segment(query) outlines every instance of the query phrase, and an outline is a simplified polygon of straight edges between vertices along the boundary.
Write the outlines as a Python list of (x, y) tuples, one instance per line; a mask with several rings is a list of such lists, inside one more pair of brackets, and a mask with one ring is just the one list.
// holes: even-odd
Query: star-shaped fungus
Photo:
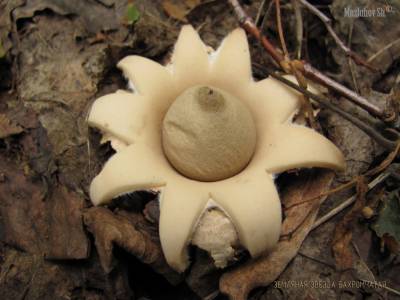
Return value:
[(90, 196), (94, 205), (106, 204), (118, 196), (140, 190), (160, 190), (160, 209), (159, 232), (163, 252), (169, 265), (178, 271), (184, 271), (189, 263), (187, 247), (191, 242), (201, 218), (210, 207), (216, 208), (230, 222), (241, 245), (253, 256), (272, 249), (279, 239), (281, 224), (281, 204), (274, 182), (273, 175), (289, 169), (308, 167), (320, 167), (336, 169), (344, 169), (344, 159), (341, 153), (328, 139), (309, 128), (292, 124), (291, 119), (300, 106), (298, 95), (274, 79), (270, 78), (256, 82), (252, 77), (250, 57), (246, 35), (242, 29), (236, 29), (225, 38), (217, 50), (213, 51), (203, 43), (195, 30), (190, 26), (183, 26), (169, 63), (166, 67), (141, 56), (128, 56), (121, 60), (118, 65), (133, 87), (133, 92), (121, 91), (101, 97), (94, 102), (88, 120), (90, 125), (99, 129), (117, 151), (106, 163), (103, 169), (91, 183)]

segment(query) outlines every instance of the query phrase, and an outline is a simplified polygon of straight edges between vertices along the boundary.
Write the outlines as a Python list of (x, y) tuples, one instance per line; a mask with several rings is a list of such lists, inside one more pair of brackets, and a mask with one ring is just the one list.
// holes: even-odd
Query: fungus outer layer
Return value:
[(235, 251), (234, 247), (238, 245), (238, 237), (232, 222), (227, 218), (223, 212), (216, 208), (212, 208), (212, 209), (205, 211), (193, 235), (192, 243), (200, 248), (209, 252), (214, 261), (215, 266), (219, 268), (224, 268), (228, 263), (234, 259)]
[[(187, 249), (197, 225), (211, 198), (220, 207), (233, 224), (241, 245), (254, 257), (275, 247), (279, 238), (281, 225), (281, 204), (273, 179), (274, 174), (290, 169), (306, 167), (322, 167), (342, 170), (345, 165), (343, 154), (328, 139), (309, 128), (292, 124), (290, 119), (300, 106), (298, 94), (271, 77), (257, 82), (251, 77), (251, 64), (246, 35), (242, 29), (236, 29), (225, 38), (218, 50), (210, 54), (195, 30), (190, 26), (184, 26), (176, 43), (170, 65), (166, 67), (140, 56), (127, 56), (118, 65), (135, 87), (135, 93), (119, 92), (101, 97), (93, 104), (88, 120), (90, 125), (99, 129), (118, 145), (117, 152), (107, 161), (102, 170), (91, 183), (90, 196), (95, 205), (105, 204), (121, 194), (145, 189), (160, 190), (160, 216), (159, 231), (162, 248), (166, 259), (170, 266), (182, 273), (189, 265)], [(205, 182), (191, 179), (176, 171), (167, 160), (162, 147), (162, 125), (163, 119), (174, 100), (186, 90), (199, 85), (215, 87), (228, 93), (243, 102), (248, 108), (254, 121), (257, 135), (254, 153), (248, 165), (236, 175), (219, 181)]]

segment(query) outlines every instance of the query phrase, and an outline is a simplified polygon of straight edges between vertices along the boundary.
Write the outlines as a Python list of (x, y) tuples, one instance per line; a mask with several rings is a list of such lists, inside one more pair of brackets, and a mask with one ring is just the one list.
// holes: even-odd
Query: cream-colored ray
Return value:
[(252, 81), (252, 76), (250, 54), (247, 39), (244, 30), (239, 28), (234, 30), (224, 39), (214, 55), (211, 67), (211, 75), (213, 82), (216, 86), (231, 92), (235, 92), (243, 88), (245, 84), (247, 84)]
[(209, 57), (206, 46), (202, 41), (197, 33), (191, 25), (182, 26), (177, 42), (176, 42), (171, 60), (173, 76), (177, 83), (178, 89), (182, 91), (194, 85), (197, 85), (203, 83), (208, 83), (204, 81), (208, 78), (209, 72)]
[(345, 169), (345, 159), (341, 152), (332, 142), (322, 135), (311, 129), (303, 126), (295, 125), (281, 125), (271, 129), (266, 132), (266, 141), (260, 150), (265, 157), (262, 159), (265, 161), (264, 165), (269, 172), (274, 173), (279, 173), (291, 169), (309, 167), (320, 167), (341, 170)]
[(117, 138), (127, 144), (131, 144), (141, 136), (146, 123), (146, 114), (149, 114), (149, 105), (147, 99), (142, 96), (123, 91), (118, 91), (115, 93), (106, 95), (97, 99), (93, 104), (88, 117), (88, 121), (89, 125), (98, 128), (104, 133)]
[(182, 272), (188, 267), (189, 261), (187, 248), (196, 225), (209, 199), (209, 195), (205, 186), (197, 182), (183, 179), (174, 181), (170, 180), (162, 191), (160, 199), (160, 219), (159, 223), (160, 239), (164, 255), (169, 265), (177, 271)]
[(149, 59), (139, 56), (131, 55), (133, 56), (128, 56), (122, 59), (117, 65), (123, 72), (126, 77), (134, 84), (135, 90), (138, 93), (149, 97), (155, 103), (159, 100), (158, 97), (168, 98), (175, 95), (176, 91), (174, 87), (172, 77), (165, 67)]
[(90, 197), (93, 204), (98, 205), (104, 204), (109, 202), (114, 198), (124, 193), (148, 189), (156, 189), (166, 185), (171, 168), (160, 151), (162, 149), (155, 149), (143, 143), (136, 143), (127, 147), (113, 156), (107, 161), (102, 170), (93, 180), (90, 187)]
[(299, 108), (301, 104), (297, 94), (292, 90), (273, 78), (268, 78), (266, 79), (252, 83), (248, 88), (247, 95), (243, 95), (242, 99), (246, 101), (252, 111), (254, 116), (263, 128), (267, 125), (263, 123), (282, 123), (290, 119)]
[(254, 170), (254, 165), (252, 170), (247, 170), (242, 174), (223, 182), (219, 185), (215, 186), (211, 195), (212, 199), (222, 207), (231, 219), (238, 233), (239, 239), (242, 245), (249, 251), (252, 256), (256, 256), (265, 251), (271, 250), (278, 240), (280, 235), (281, 221), (281, 206), (279, 197), (271, 175), (259, 167)]

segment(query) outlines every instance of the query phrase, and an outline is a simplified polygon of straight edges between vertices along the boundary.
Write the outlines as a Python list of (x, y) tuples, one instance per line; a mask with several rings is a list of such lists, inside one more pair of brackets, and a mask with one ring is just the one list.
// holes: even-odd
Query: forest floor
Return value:
[[(282, 195), (285, 221), (278, 253), (251, 262), (247, 256), (225, 270), (216, 269), (207, 254), (192, 248), (192, 265), (185, 274), (177, 274), (165, 264), (158, 239), (156, 194), (140, 192), (132, 199), (101, 208), (93, 208), (88, 193), (90, 182), (114, 152), (108, 144), (100, 145), (100, 133), (88, 128), (86, 120), (90, 106), (96, 98), (126, 87), (126, 82), (116, 63), (126, 55), (141, 55), (163, 64), (167, 63), (182, 25), (189, 23), (197, 29), (204, 42), (215, 49), (227, 34), (241, 24), (227, 0), (134, 0), (0, 0), (0, 299), (50, 299), (229, 299), (389, 299), (400, 298), (400, 169), (396, 152), (386, 148), (352, 123), (326, 108), (313, 104), (316, 117), (324, 132), (345, 154), (347, 170), (337, 174), (321, 170), (309, 170), (282, 174), (276, 181)], [(382, 110), (390, 106), (396, 114), (400, 105), (400, 5), (398, 1), (342, 0), (310, 1), (313, 5), (330, 18), (335, 32), (345, 44), (372, 66), (374, 70), (362, 66), (346, 55), (318, 17), (295, 1), (279, 1), (284, 35), (290, 56), (306, 60), (324, 74), (361, 95)], [(276, 45), (280, 45), (274, 1), (241, 0), (246, 12), (255, 20), (260, 13), (259, 28)], [(395, 141), (399, 125), (380, 122), (339, 94), (323, 89), (335, 106), (366, 122), (372, 119), (375, 130)], [(255, 80), (278, 68), (267, 52), (254, 37), (248, 36)], [(322, 202), (301, 202), (355, 179), (352, 188), (333, 193)], [(313, 227), (313, 223), (353, 195), (355, 203), (333, 215), (328, 221)], [(358, 8), (376, 12), (368, 17), (349, 16), (349, 10)], [(142, 240), (147, 251), (143, 254), (129, 242)], [(372, 176), (360, 176), (383, 163), (382, 168)], [(370, 190), (365, 185), (380, 176), (378, 184)]]

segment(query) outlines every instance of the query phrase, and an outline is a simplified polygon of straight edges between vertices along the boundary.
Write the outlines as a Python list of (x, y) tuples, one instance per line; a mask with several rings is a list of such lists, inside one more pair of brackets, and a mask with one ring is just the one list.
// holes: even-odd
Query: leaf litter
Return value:
[[(157, 235), (157, 205), (149, 204), (144, 213), (126, 208), (90, 208), (87, 188), (91, 178), (101, 166), (106, 151), (98, 145), (92, 132), (88, 132), (85, 123), (86, 112), (93, 98), (125, 86), (124, 81), (114, 67), (116, 61), (128, 54), (140, 54), (162, 61), (172, 46), (180, 27), (174, 21), (194, 23), (208, 43), (214, 46), (220, 38), (236, 26), (237, 21), (224, 1), (133, 1), (96, 1), (53, 1), (23, 0), (18, 1), (0, 1), (0, 42), (6, 55), (0, 62), (8, 61), (13, 64), (12, 75), (17, 82), (14, 92), (0, 91), (0, 99), (8, 105), (0, 111), (0, 186), (1, 240), (6, 243), (0, 248), (2, 257), (0, 283), (5, 296), (9, 298), (43, 299), (53, 286), (59, 286), (53, 295), (75, 299), (92, 298), (96, 299), (142, 297), (161, 299), (159, 295), (129, 283), (130, 268), (118, 253), (122, 249), (167, 278), (175, 286), (173, 299), (196, 299), (195, 295), (187, 291), (187, 285), (201, 297), (216, 295), (220, 278), (220, 289), (234, 299), (245, 299), (253, 288), (270, 284), (278, 278), (296, 279), (300, 273), (310, 280), (317, 278), (335, 279), (335, 271), (329, 267), (326, 276), (321, 278), (318, 256), (335, 266), (335, 261), (329, 261), (330, 238), (336, 229), (336, 266), (358, 268), (359, 258), (352, 252), (350, 260), (347, 251), (360, 237), (352, 231), (359, 226), (356, 219), (363, 200), (359, 198), (349, 213), (318, 228), (309, 236), (310, 229), (320, 209), (324, 213), (344, 197), (335, 195), (320, 206), (319, 200), (292, 206), (330, 188), (332, 173), (319, 171), (301, 173), (282, 189), (285, 216), (281, 240), (276, 251), (253, 261), (244, 260), (223, 272), (211, 267), (206, 254), (195, 251), (193, 266), (184, 279), (177, 276), (165, 265)], [(387, 95), (381, 92), (391, 89), (392, 76), (396, 79), (397, 43), (393, 43), (397, 34), (396, 19), (392, 16), (381, 20), (355, 19), (352, 26), (342, 15), (343, 1), (335, 0), (330, 8), (335, 22), (335, 30), (346, 40), (353, 26), (350, 42), (352, 50), (366, 57), (385, 74), (372, 74), (357, 66), (351, 66), (327, 35), (321, 45), (321, 33), (310, 27), (306, 43), (309, 51), (319, 44), (318, 52), (327, 54), (313, 56), (313, 64), (325, 67), (328, 75), (332, 75), (351, 86), (356, 83), (363, 93), (375, 95), (376, 103), (385, 107)], [(328, 135), (344, 150), (350, 168), (333, 184), (337, 185), (366, 171), (383, 152), (370, 138), (339, 117), (323, 111), (319, 118)], [(398, 226), (390, 212), (396, 209), (394, 200), (385, 199), (372, 227), (391, 250), (398, 242)], [(253, 59), (265, 64), (269, 59), (251, 39)], [(393, 287), (400, 288), (394, 267), (386, 269), (381, 270)], [(331, 291), (318, 290), (307, 293), (316, 298), (326, 297)], [(245, 7), (253, 16), (258, 12), (259, 0)], [(317, 259), (305, 264), (298, 251), (305, 252)], [(151, 285), (156, 288), (161, 281), (150, 276)], [(317, 21), (307, 15), (304, 20), (311, 26)], [(366, 259), (367, 268), (374, 270), (376, 263)], [(337, 106), (345, 107), (343, 99), (335, 99)], [(286, 294), (294, 298), (299, 294), (287, 289)], [(87, 135), (93, 142), (87, 154)], [(129, 8), (130, 12), (129, 24), (125, 23)], [(265, 296), (272, 289), (260, 290)], [(289, 30), (285, 40), (293, 39)], [(372, 85), (380, 87), (378, 92), (371, 89)], [(283, 13), (283, 21), (291, 24)], [(368, 26), (375, 29), (365, 33)], [(361, 230), (368, 232), (366, 224)], [(249, 299), (257, 299), (251, 293)], [(350, 67), (355, 75), (351, 76)]]

